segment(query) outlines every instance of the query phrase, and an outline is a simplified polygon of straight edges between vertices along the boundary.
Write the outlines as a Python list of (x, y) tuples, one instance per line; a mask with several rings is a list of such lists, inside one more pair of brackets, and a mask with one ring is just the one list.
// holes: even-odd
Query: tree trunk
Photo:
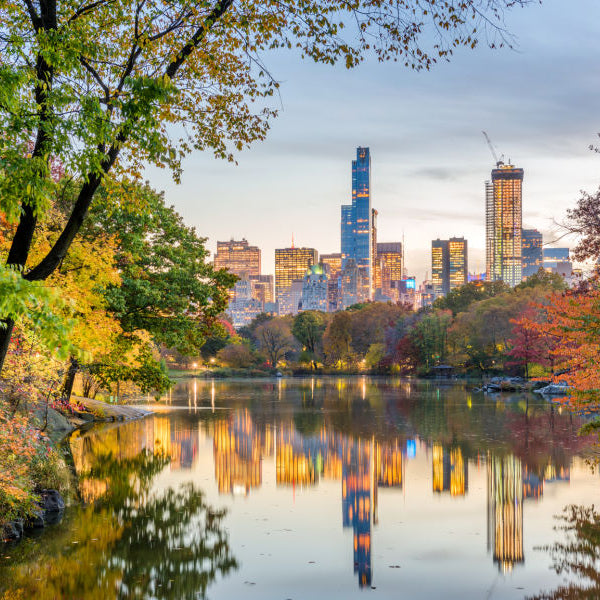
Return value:
[(0, 372), (1, 374), (7, 354), (14, 327), (15, 322), (11, 319), (7, 319), (1, 322), (6, 326), (1, 328), (0, 329)]
[(61, 395), (64, 399), (68, 402), (71, 396), (74, 384), (75, 378), (79, 369), (79, 363), (75, 357), (71, 357), (69, 367), (63, 387)]

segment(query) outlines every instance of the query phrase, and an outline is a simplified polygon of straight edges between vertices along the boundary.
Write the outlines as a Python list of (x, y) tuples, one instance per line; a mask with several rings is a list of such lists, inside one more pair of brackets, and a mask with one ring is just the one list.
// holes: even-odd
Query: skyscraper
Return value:
[(468, 283), (468, 244), (466, 239), (462, 238), (450, 238), (448, 241), (449, 265), (449, 291)]
[(217, 251), (214, 258), (214, 265), (216, 269), (226, 268), (232, 273), (240, 277), (260, 276), (261, 272), (261, 249), (255, 246), (250, 246), (245, 238), (238, 242), (232, 239), (229, 241), (217, 241)]
[(468, 242), (463, 238), (451, 238), (448, 240), (443, 240), (437, 239), (432, 241), (432, 280), (435, 297), (438, 297), (449, 293), (451, 290), (466, 284), (468, 280)]
[(394, 295), (393, 291), (397, 288), (395, 282), (403, 280), (403, 268), (402, 245), (400, 242), (393, 242), (381, 243), (377, 242), (377, 247), (375, 268), (376, 272), (376, 285), (375, 290), (380, 289), (383, 296), (394, 299)]
[(291, 290), (292, 282), (296, 280), (302, 280), (306, 272), (309, 267), (318, 263), (318, 253), (316, 249), (312, 248), (292, 248), (275, 249), (275, 282), (276, 300), (278, 303), (283, 295)]
[(491, 181), (486, 182), (486, 277), (488, 281), (502, 280), (509, 285), (514, 286), (522, 281), (522, 248), (521, 244), (522, 224), (522, 184), (524, 173), (523, 169), (497, 162), (497, 168), (492, 170)]
[(432, 270), (432, 280), (435, 298), (446, 295), (449, 291), (449, 280), (448, 276), (449, 270), (449, 265), (448, 240), (433, 240), (431, 244)]
[(371, 161), (369, 148), (358, 147), (356, 160), (352, 161), (352, 204), (341, 206), (341, 243), (342, 267), (345, 267), (348, 260), (353, 259), (357, 267), (363, 271), (369, 287), (368, 296), (371, 297), (371, 292), (373, 272), (372, 266), (373, 256), (373, 213), (371, 205), (370, 184)]
[(542, 235), (538, 230), (532, 229), (522, 229), (522, 277), (526, 278), (535, 274), (539, 269), (543, 267), (544, 260), (543, 253), (543, 239)]

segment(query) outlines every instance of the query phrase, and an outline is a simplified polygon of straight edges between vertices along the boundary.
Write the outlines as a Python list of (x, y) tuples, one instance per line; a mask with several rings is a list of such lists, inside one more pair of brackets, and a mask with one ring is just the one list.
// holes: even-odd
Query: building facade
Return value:
[(359, 268), (353, 259), (348, 259), (344, 268), (343, 268), (340, 280), (340, 308), (344, 309), (355, 304), (365, 302), (369, 300), (369, 283), (364, 269)]
[(486, 182), (486, 277), (488, 281), (503, 281), (513, 287), (522, 281), (522, 185), (524, 174), (523, 169), (516, 168), (512, 165), (499, 162), (496, 169), (492, 170), (491, 181)]
[(240, 277), (256, 277), (261, 275), (261, 249), (255, 246), (250, 246), (245, 238), (239, 241), (233, 240), (227, 241), (217, 241), (217, 251), (214, 258), (214, 263), (215, 269), (227, 269), (232, 273)]
[(454, 237), (447, 240), (433, 240), (431, 253), (432, 259), (432, 279), (433, 291), (436, 298), (447, 294), (452, 290), (468, 283), (468, 243), (466, 239)]
[(373, 240), (376, 234), (373, 223), (374, 214), (371, 204), (370, 182), (371, 176), (371, 163), (369, 147), (358, 147), (356, 159), (352, 161), (352, 204), (341, 206), (341, 241), (342, 269), (346, 266), (348, 260), (352, 259), (358, 268), (362, 270), (368, 282), (368, 296), (371, 297), (373, 282)]
[(316, 249), (312, 248), (302, 248), (290, 247), (292, 248), (275, 249), (275, 288), (276, 300), (280, 305), (280, 312), (282, 311), (280, 299), (291, 290), (293, 281), (302, 280), (308, 268), (318, 263), (318, 253)]
[(543, 268), (544, 259), (543, 254), (543, 238), (541, 232), (535, 229), (522, 229), (522, 277), (525, 279), (537, 273), (540, 268)]
[(570, 262), (570, 252), (569, 248), (544, 248), (543, 251), (543, 268), (549, 270), (556, 269), (559, 263)]
[(398, 242), (378, 243), (376, 247), (376, 272), (377, 274), (375, 291), (380, 290), (380, 295), (387, 297), (393, 297), (392, 290), (396, 287), (394, 282), (402, 281), (403, 277), (403, 267), (402, 244)]
[(332, 253), (330, 254), (322, 254), (320, 257), (320, 262), (323, 266), (326, 272), (328, 279), (328, 311), (333, 312), (338, 309), (340, 302), (340, 280), (342, 268), (342, 262), (341, 253)]
[(304, 277), (303, 282), (301, 301), (301, 311), (312, 310), (328, 312), (328, 280), (326, 270), (322, 264), (310, 266)]

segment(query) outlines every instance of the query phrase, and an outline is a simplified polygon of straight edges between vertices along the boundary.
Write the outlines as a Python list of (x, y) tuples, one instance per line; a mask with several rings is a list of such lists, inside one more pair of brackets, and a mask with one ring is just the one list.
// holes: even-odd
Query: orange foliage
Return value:
[(586, 289), (572, 290), (550, 296), (547, 304), (537, 306), (545, 318), (531, 319), (521, 319), (520, 324), (545, 337), (548, 341), (555, 366), (554, 379), (565, 381), (577, 391), (588, 394), (600, 392), (600, 289), (590, 286)]

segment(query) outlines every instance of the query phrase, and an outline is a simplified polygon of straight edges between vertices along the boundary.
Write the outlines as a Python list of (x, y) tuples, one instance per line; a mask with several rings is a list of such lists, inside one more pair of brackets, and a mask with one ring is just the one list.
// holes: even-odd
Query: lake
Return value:
[(6, 598), (209, 598), (213, 599), (404, 598), (490, 598), (560, 597), (556, 590), (575, 581), (568, 570), (557, 574), (552, 565), (568, 557), (549, 552), (547, 547), (566, 538), (556, 517), (569, 505), (588, 507), (599, 500), (600, 480), (595, 464), (598, 436), (580, 437), (578, 431), (584, 421), (561, 406), (531, 394), (486, 395), (469, 391), (461, 384), (440, 384), (385, 378), (350, 377), (258, 380), (186, 380), (159, 402), (148, 402), (155, 414), (145, 419), (118, 425), (113, 423), (71, 436), (69, 443), (79, 482), (80, 504), (67, 509), (63, 521), (13, 547), (4, 548), (0, 562), (0, 590)]

